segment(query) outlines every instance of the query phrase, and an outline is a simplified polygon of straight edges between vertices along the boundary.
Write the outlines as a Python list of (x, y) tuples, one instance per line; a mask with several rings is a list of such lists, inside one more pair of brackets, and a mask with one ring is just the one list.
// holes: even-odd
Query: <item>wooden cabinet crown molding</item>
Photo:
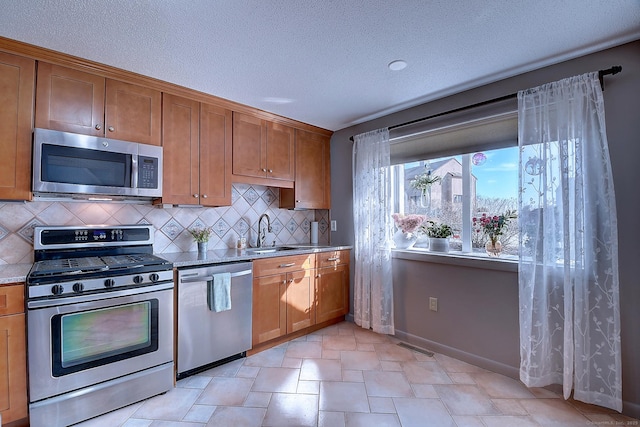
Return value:
[(206, 103), (213, 104), (217, 106), (235, 111), (254, 115), (276, 123), (280, 123), (300, 129), (331, 136), (333, 132), (319, 127), (304, 123), (222, 98), (216, 96), (136, 73), (86, 59), (45, 48), (2, 37), (0, 37), (0, 51), (14, 54), (29, 58), (54, 64), (73, 68), (129, 83), (139, 85)]

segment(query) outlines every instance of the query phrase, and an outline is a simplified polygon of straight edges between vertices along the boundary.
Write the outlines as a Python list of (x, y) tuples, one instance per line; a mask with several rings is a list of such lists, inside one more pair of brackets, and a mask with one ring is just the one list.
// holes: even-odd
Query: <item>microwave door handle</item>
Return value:
[(138, 160), (137, 155), (132, 155), (131, 158), (131, 177), (132, 175), (131, 184), (131, 188), (137, 188), (138, 186)]

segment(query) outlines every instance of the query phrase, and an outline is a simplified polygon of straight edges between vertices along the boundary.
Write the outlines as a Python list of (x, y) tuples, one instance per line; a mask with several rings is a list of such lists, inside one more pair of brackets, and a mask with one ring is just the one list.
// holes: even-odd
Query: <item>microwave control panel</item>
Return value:
[(154, 157), (138, 156), (138, 188), (143, 188), (154, 189), (158, 188), (159, 160)]

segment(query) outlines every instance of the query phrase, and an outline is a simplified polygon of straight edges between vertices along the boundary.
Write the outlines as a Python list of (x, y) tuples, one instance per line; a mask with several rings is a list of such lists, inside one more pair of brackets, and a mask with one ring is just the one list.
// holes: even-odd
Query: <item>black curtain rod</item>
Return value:
[[(465, 110), (480, 107), (489, 104), (515, 98), (517, 97), (517, 93), (514, 93), (507, 95), (470, 105), (462, 107), (425, 117), (395, 125), (389, 126), (388, 129), (391, 130), (397, 128), (406, 126), (431, 119)], [(622, 71), (622, 66), (612, 66), (611, 68), (604, 70), (598, 70), (598, 76), (602, 90), (604, 91), (604, 75), (613, 75)], [(354, 142), (354, 137), (352, 136), (349, 139)]]

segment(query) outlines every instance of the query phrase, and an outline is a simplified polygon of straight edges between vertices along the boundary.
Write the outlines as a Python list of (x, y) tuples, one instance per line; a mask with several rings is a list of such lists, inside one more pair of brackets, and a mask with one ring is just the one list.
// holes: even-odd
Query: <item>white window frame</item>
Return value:
[[(472, 235), (473, 231), (472, 220), (472, 160), (473, 152), (456, 155), (461, 157), (463, 190), (462, 199), (462, 229), (460, 234), (462, 243), (462, 251), (451, 250), (447, 252), (431, 252), (424, 248), (393, 249), (393, 258), (416, 260), (427, 260), (431, 262), (479, 267), (508, 271), (517, 271), (518, 257), (511, 255), (503, 255), (499, 257), (491, 257), (481, 252), (473, 252), (472, 243)], [(405, 183), (404, 174), (404, 164), (397, 164), (392, 166), (392, 195), (394, 202), (394, 212), (404, 212), (404, 187)], [(491, 264), (495, 264), (491, 267), (487, 267)]]

